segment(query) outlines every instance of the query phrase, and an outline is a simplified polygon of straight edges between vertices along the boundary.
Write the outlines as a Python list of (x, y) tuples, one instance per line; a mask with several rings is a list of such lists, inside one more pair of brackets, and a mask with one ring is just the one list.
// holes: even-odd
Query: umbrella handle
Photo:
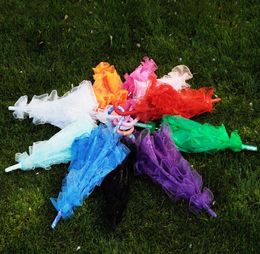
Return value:
[(118, 102), (117, 102), (113, 104), (114, 110), (117, 114), (122, 116), (126, 116), (130, 115), (135, 114), (138, 112), (134, 110), (130, 111), (121, 111), (118, 107), (120, 106)]
[[(140, 120), (137, 118), (135, 119), (130, 122), (122, 122), (122, 124), (123, 126), (131, 128), (131, 127), (135, 126), (143, 128), (147, 128), (152, 130), (153, 129), (153, 125), (148, 123), (147, 124), (138, 122)], [(120, 111), (121, 112), (125, 112), (124, 108), (117, 104), (118, 111), (119, 109)], [(114, 109), (117, 107), (113, 107), (113, 108), (116, 113), (118, 112)]]
[(13, 165), (6, 168), (5, 171), (7, 173), (21, 168), (21, 164), (19, 163), (14, 165)]
[(55, 228), (57, 224), (60, 220), (62, 216), (61, 212), (59, 211), (57, 215), (51, 225), (51, 228), (54, 229)]
[(242, 144), (241, 147), (242, 150), (257, 151), (258, 151), (258, 148), (259, 147), (250, 145)]
[(127, 136), (131, 135), (133, 133), (134, 129), (134, 127), (133, 127), (128, 130), (124, 131), (120, 130), (120, 127), (117, 131), (120, 135)]
[[(123, 121), (122, 126), (131, 128), (131, 127), (135, 126), (137, 127), (150, 129), (152, 131), (154, 128), (153, 124), (149, 123), (146, 123), (138, 122), (139, 119), (137, 118), (132, 121), (130, 122), (124, 122)], [(117, 119), (123, 116), (114, 115), (112, 116), (108, 116), (108, 118), (113, 119)]]

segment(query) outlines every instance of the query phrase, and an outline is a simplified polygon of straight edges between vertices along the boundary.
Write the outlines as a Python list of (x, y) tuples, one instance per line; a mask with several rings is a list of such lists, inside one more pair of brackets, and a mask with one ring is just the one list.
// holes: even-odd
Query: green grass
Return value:
[(213, 191), (216, 202), (214, 208), (218, 215), (217, 219), (210, 218), (205, 213), (197, 216), (189, 213), (185, 202), (174, 204), (158, 186), (143, 178), (136, 179), (132, 186), (128, 208), (122, 222), (113, 234), (104, 228), (102, 213), (103, 198), (100, 190), (96, 190), (71, 219), (61, 222), (53, 232), (49, 227), (56, 213), (48, 198), (57, 196), (63, 178), (66, 173), (66, 165), (54, 166), (51, 171), (37, 170), (25, 173), (17, 171), (6, 175), (2, 169), (14, 163), (14, 153), (26, 151), (33, 141), (43, 140), (52, 136), (58, 129), (48, 125), (34, 126), (30, 120), (16, 121), (7, 109), (22, 95), (27, 94), (30, 98), (35, 94), (41, 94), (56, 89), (62, 94), (84, 79), (92, 79), (92, 68), (101, 61), (108, 61), (116, 66), (119, 73), (131, 72), (146, 55), (152, 57), (159, 65), (158, 75), (166, 73), (174, 66), (180, 64), (187, 64), (195, 75), (191, 84), (195, 87), (212, 85), (222, 100), (212, 114), (205, 114), (195, 119), (201, 122), (208, 122), (214, 124), (225, 123), (228, 130), (238, 129), (245, 143), (260, 144), (259, 69), (259, 20), (257, 16), (260, 10), (259, 1), (191, 1), (160, 1), (156, 0), (122, 1), (75, 1), (48, 1), (2, 0), (0, 4), (0, 62), (1, 126), (0, 187), (0, 253), (73, 253), (80, 246), (78, 253), (259, 253), (260, 243), (260, 164), (259, 153), (240, 153), (224, 152), (213, 155), (184, 155), (203, 177), (205, 185)]

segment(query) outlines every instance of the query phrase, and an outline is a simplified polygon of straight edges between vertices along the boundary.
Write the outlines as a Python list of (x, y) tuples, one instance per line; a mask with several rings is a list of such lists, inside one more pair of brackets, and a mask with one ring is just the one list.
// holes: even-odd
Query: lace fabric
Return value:
[(168, 124), (171, 131), (171, 136), (175, 143), (177, 147), (180, 151), (192, 153), (196, 152), (200, 153), (201, 152), (213, 153), (227, 149), (230, 149), (235, 152), (238, 152), (242, 150), (242, 141), (240, 137), (236, 131), (232, 132), (230, 138), (224, 125), (216, 126), (211, 125), (207, 123), (203, 124), (187, 119), (181, 117), (175, 116), (164, 116), (163, 121)]
[(108, 174), (105, 178), (101, 186), (104, 196), (105, 201), (104, 212), (107, 224), (110, 229), (115, 229), (122, 219), (123, 214), (127, 206), (130, 186), (131, 181), (133, 177), (133, 171), (134, 163), (136, 155), (136, 150), (135, 145), (126, 141), (122, 138), (122, 143), (125, 144), (129, 148), (130, 152), (121, 164), (117, 166), (117, 168)]
[(93, 68), (94, 72), (94, 76), (93, 77), (95, 81), (93, 85), (93, 88), (97, 99), (99, 104), (99, 108), (104, 108), (110, 104), (112, 104), (116, 102), (117, 101), (121, 103), (123, 103), (126, 101), (128, 92), (122, 87), (122, 83), (121, 79), (113, 65), (108, 64), (110, 63), (104, 62), (99, 63), (95, 68)]
[(64, 179), (61, 191), (59, 194), (57, 199), (51, 199), (54, 206), (64, 219), (65, 218), (70, 217), (74, 212), (75, 207), (82, 205), (84, 200), (91, 194), (95, 187), (100, 185), (107, 174), (108, 174), (118, 166), (125, 159), (129, 152), (129, 149), (119, 141), (120, 136), (109, 128), (102, 124), (100, 124), (97, 128), (92, 131), (89, 137), (84, 136), (76, 139), (72, 146), (72, 158), (68, 173)]
[(155, 72), (157, 68), (157, 66), (153, 59), (149, 59), (148, 57), (145, 57), (141, 63), (130, 75), (126, 74), (125, 77), (125, 81), (123, 85), (124, 88), (128, 90), (129, 98), (136, 100), (142, 97), (151, 83), (150, 79), (150, 76), (155, 76)]
[(192, 88), (183, 89), (178, 92), (172, 87), (168, 85), (164, 84), (159, 84), (155, 78), (151, 77), (151, 84), (148, 88), (144, 96), (133, 105), (132, 104), (133, 110), (124, 112), (118, 111), (115, 104), (115, 111), (120, 115), (132, 115), (137, 117), (141, 121), (146, 122), (161, 119), (163, 115), (180, 115), (186, 118), (191, 118), (197, 115), (207, 112), (212, 112), (213, 106), (214, 101), (212, 100), (213, 92), (213, 87), (203, 87), (199, 89), (190, 89)]
[(187, 66), (183, 65), (179, 65), (175, 67), (168, 73), (168, 74), (159, 79), (157, 79), (158, 82), (162, 84), (167, 84), (171, 86), (176, 90), (178, 91), (187, 88), (191, 87), (190, 86), (186, 81), (192, 78), (193, 78), (193, 76), (191, 72)]
[(61, 130), (56, 134), (48, 140), (34, 143), (29, 149), (29, 155), (27, 152), (21, 153), (17, 153), (15, 157), (17, 162), (21, 164), (21, 170), (28, 171), (37, 168), (42, 168), (47, 169), (51, 166), (55, 164), (66, 163), (70, 161), (72, 156), (72, 145), (75, 138), (83, 135), (87, 136), (91, 133), (92, 129), (96, 127), (95, 123), (92, 122), (86, 119), (84, 119), (73, 123), (67, 126)]
[(170, 137), (169, 130), (167, 127), (163, 126), (160, 130), (151, 135), (149, 131), (145, 130), (141, 132), (136, 141), (138, 153), (137, 154), (137, 160), (135, 166), (136, 170), (136, 174), (147, 174), (155, 183), (160, 185), (165, 191), (169, 197), (175, 200), (184, 199), (188, 201), (192, 211), (197, 212), (205, 210), (214, 217), (217, 215), (211, 210), (210, 206), (213, 200), (213, 194), (207, 189), (202, 189), (202, 178), (190, 165), (182, 156), (175, 146)]
[(12, 110), (14, 110), (13, 114), (15, 118), (19, 119), (23, 119), (27, 117), (33, 118), (33, 124), (42, 124), (49, 123), (62, 129), (68, 125), (78, 120), (87, 119), (93, 122), (92, 117), (94, 120), (94, 112), (97, 107), (97, 101), (90, 81), (82, 81), (79, 86), (75, 87), (70, 91), (65, 94), (61, 97), (59, 97), (56, 90), (54, 90), (49, 94), (45, 94), (38, 96), (34, 96), (28, 105), (28, 97), (24, 96), (20, 97), (13, 107), (8, 107)]

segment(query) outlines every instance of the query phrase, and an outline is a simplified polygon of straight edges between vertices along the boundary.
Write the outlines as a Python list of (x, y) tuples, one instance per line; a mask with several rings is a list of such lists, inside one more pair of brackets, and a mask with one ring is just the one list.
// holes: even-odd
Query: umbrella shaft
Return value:
[(136, 125), (135, 126), (143, 128), (147, 128), (151, 129), (154, 127), (150, 124), (146, 124), (138, 122), (134, 124)]

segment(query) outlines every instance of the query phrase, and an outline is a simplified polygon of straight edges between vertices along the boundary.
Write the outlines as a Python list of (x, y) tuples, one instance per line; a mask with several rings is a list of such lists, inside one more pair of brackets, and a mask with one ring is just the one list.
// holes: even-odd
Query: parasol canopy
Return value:
[(202, 178), (190, 165), (182, 156), (175, 146), (170, 137), (169, 129), (167, 127), (163, 126), (160, 130), (151, 135), (148, 129), (142, 131), (136, 141), (137, 147), (137, 160), (135, 165), (137, 174), (147, 174), (155, 183), (160, 185), (168, 195), (171, 198), (175, 200), (183, 199), (187, 200), (192, 211), (197, 212), (204, 210), (209, 213), (212, 217), (216, 217), (215, 212), (210, 207), (213, 200), (213, 195), (210, 190), (206, 188), (202, 189)]
[(257, 147), (243, 144), (237, 130), (233, 131), (230, 136), (228, 134), (224, 125), (216, 126), (207, 123), (201, 124), (195, 121), (191, 120), (178, 116), (163, 116), (163, 122), (168, 124), (171, 132), (171, 136), (175, 143), (177, 148), (181, 151), (186, 152), (192, 153), (196, 152), (198, 153), (202, 152), (213, 153), (227, 149), (229, 149), (235, 152), (238, 152), (242, 150), (250, 150), (257, 151)]
[(45, 94), (38, 96), (34, 95), (30, 103), (28, 103), (28, 97), (27, 95), (20, 97), (14, 106), (9, 106), (8, 109), (14, 111), (13, 114), (15, 118), (19, 119), (23, 119), (27, 117), (33, 118), (33, 124), (40, 124), (49, 123), (60, 128), (63, 128), (72, 123), (78, 120), (85, 119), (91, 122), (89, 123), (93, 125), (94, 119), (95, 111), (98, 105), (92, 86), (91, 82), (86, 80), (81, 82), (79, 86), (75, 87), (70, 91), (65, 94), (61, 97), (58, 96), (56, 90), (54, 90), (49, 94)]
[(123, 85), (124, 88), (128, 90), (128, 92), (129, 98), (136, 99), (138, 99), (144, 95), (147, 89), (151, 82), (150, 77), (151, 76), (155, 76), (155, 72), (157, 68), (157, 66), (153, 59), (149, 59), (148, 57), (144, 57), (143, 61), (141, 63), (130, 75), (126, 74), (125, 75), (125, 81)]
[(54, 228), (60, 219), (69, 217), (73, 214), (76, 207), (82, 205), (84, 200), (91, 194), (95, 187), (100, 185), (107, 174), (108, 174), (118, 166), (126, 157), (129, 153), (129, 149), (125, 145), (120, 142), (120, 135), (110, 129), (112, 128), (101, 124), (92, 131), (89, 137), (83, 136), (75, 140), (72, 146), (72, 158), (68, 173), (63, 182), (61, 191), (59, 194), (57, 199), (51, 199), (52, 202), (58, 213), (52, 224), (52, 228)]
[(187, 88), (191, 87), (190, 86), (186, 81), (192, 78), (193, 76), (188, 67), (184, 65), (179, 65), (173, 68), (168, 74), (159, 79), (157, 79), (159, 83), (166, 84), (170, 85), (171, 86), (176, 90), (178, 91)]
[(117, 101), (121, 103), (125, 102), (127, 98), (128, 92), (127, 90), (123, 89), (123, 87), (121, 79), (116, 70), (114, 66), (106, 62), (101, 62), (94, 68), (93, 69), (94, 73), (93, 77), (95, 81), (93, 85), (93, 87), (97, 100), (99, 104), (99, 108), (104, 108), (110, 104), (112, 104), (116, 102)]
[(122, 112), (118, 110), (118, 102), (114, 105), (116, 113), (120, 115), (129, 115), (134, 116), (141, 121), (146, 122), (160, 119), (164, 114), (179, 115), (188, 118), (207, 112), (213, 112), (213, 103), (220, 101), (220, 98), (212, 99), (213, 94), (214, 92), (212, 87), (203, 87), (198, 89), (194, 89), (188, 88), (177, 91), (172, 87), (168, 85), (164, 84), (159, 84), (155, 77), (151, 77), (151, 84), (148, 88), (144, 96), (133, 105), (133, 109), (128, 111)]
[(104, 195), (105, 201), (104, 213), (108, 226), (113, 229), (119, 224), (122, 219), (123, 214), (127, 206), (129, 193), (130, 183), (133, 177), (133, 170), (136, 154), (136, 148), (134, 144), (126, 141), (128, 140), (125, 138), (121, 141), (129, 148), (130, 152), (121, 164), (117, 166), (117, 168), (108, 174), (105, 178), (103, 182), (101, 187)]
[(91, 133), (92, 129), (96, 127), (96, 123), (85, 118), (85, 119), (72, 123), (61, 130), (56, 134), (48, 140), (33, 143), (33, 145), (29, 147), (29, 155), (27, 152), (21, 153), (17, 153), (15, 157), (18, 164), (12, 166), (5, 169), (5, 172), (9, 172), (18, 169), (25, 171), (31, 170), (37, 168), (41, 168), (48, 169), (51, 165), (70, 162), (72, 156), (71, 151), (72, 144), (75, 138), (83, 135), (87, 135), (87, 136)]

